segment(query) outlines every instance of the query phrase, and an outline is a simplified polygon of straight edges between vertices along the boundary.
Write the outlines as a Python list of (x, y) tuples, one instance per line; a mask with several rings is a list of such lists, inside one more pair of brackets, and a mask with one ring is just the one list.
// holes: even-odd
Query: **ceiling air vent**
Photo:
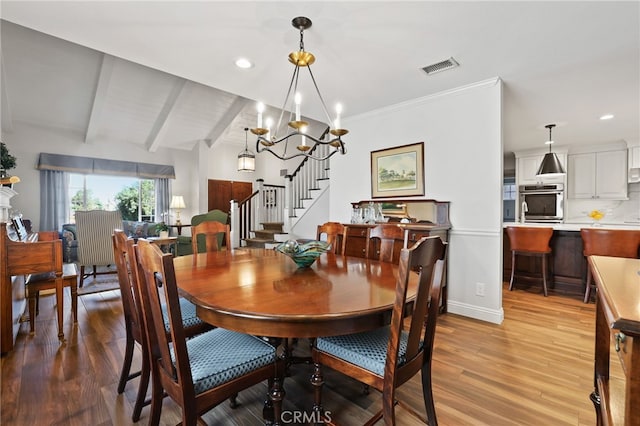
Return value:
[(459, 64), (452, 56), (450, 58), (440, 62), (430, 65), (423, 67), (422, 70), (428, 75), (447, 70), (459, 66)]

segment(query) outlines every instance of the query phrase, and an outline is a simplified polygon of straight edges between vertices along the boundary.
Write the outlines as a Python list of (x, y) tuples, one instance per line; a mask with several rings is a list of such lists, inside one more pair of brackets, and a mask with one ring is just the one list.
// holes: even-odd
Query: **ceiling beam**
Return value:
[(145, 143), (146, 149), (150, 152), (155, 152), (157, 149), (163, 136), (166, 131), (168, 120), (171, 115), (174, 111), (174, 108), (177, 100), (183, 90), (187, 80), (182, 78), (177, 78), (177, 80), (173, 86), (166, 100), (164, 105), (157, 118), (149, 134)]
[(102, 62), (94, 95), (92, 108), (87, 125), (84, 142), (89, 144), (95, 142), (106, 99), (116, 58), (110, 55), (104, 54), (102, 56)]
[(0, 110), (2, 118), (1, 119), (1, 125), (3, 130), (9, 133), (13, 131), (13, 122), (8, 92), (8, 86), (6, 82), (6, 75), (4, 67), (4, 58), (0, 52), (0, 68), (2, 91), (2, 96)]
[(233, 102), (227, 110), (224, 115), (214, 126), (204, 140), (209, 148), (211, 148), (216, 140), (220, 137), (226, 128), (231, 124), (234, 119), (243, 109), (249, 101), (249, 99), (238, 96)]

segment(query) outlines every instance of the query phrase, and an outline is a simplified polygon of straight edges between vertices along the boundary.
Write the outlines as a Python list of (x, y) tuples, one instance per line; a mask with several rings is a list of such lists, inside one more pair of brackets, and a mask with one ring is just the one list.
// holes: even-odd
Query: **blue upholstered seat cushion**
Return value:
[[(387, 348), (389, 337), (389, 327), (383, 327), (372, 331), (338, 336), (317, 338), (316, 343), (316, 347), (320, 350), (368, 370), (380, 376), (384, 376), (384, 368), (386, 360)], [(406, 362), (406, 351), (408, 335), (405, 331), (401, 335), (398, 363), (400, 366)]]
[[(202, 324), (202, 320), (196, 315), (196, 306), (192, 303), (184, 298), (180, 297), (179, 300), (182, 317), (183, 326), (186, 328)], [(166, 309), (166, 305), (163, 304), (161, 307), (165, 326), (165, 330), (169, 331), (169, 318)]]
[(197, 394), (235, 379), (264, 366), (274, 363), (276, 359), (276, 352), (274, 347), (268, 343), (256, 337), (220, 328), (216, 328), (187, 340), (187, 348), (195, 390)]

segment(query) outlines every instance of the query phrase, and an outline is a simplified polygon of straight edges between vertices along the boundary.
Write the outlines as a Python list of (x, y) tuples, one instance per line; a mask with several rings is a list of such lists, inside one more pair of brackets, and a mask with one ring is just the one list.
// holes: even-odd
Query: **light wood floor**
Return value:
[[(433, 367), (434, 395), (440, 425), (595, 425), (595, 413), (588, 397), (592, 389), (594, 304), (582, 304), (580, 298), (554, 295), (544, 298), (538, 289), (506, 291), (502, 294), (506, 320), (499, 326), (448, 314), (439, 317)], [(123, 425), (131, 423), (130, 417), (138, 380), (129, 383), (124, 395), (117, 395), (116, 388), (123, 355), (125, 334), (119, 291), (81, 296), (79, 306), (79, 324), (74, 328), (68, 308), (65, 317), (66, 344), (59, 345), (57, 338), (53, 295), (42, 298), (35, 336), (28, 336), (28, 323), (23, 323), (15, 351), (2, 358), (1, 425)], [(324, 405), (336, 422), (346, 425), (360, 425), (378, 408), (380, 399), (375, 390), (366, 396), (357, 382), (327, 371)], [(233, 411), (226, 402), (206, 414), (205, 419), (210, 425), (255, 425), (261, 423), (261, 410), (266, 387), (264, 383), (241, 393), (239, 399), (242, 405)], [(285, 410), (311, 410), (310, 366), (297, 364), (285, 382), (286, 397)], [(402, 390), (401, 397), (423, 414), (419, 381), (417, 376)], [(165, 400), (160, 424), (171, 425), (180, 422), (180, 410), (169, 400)], [(140, 424), (147, 424), (149, 409), (145, 407)], [(135, 362), (139, 366), (139, 354), (137, 350)]]

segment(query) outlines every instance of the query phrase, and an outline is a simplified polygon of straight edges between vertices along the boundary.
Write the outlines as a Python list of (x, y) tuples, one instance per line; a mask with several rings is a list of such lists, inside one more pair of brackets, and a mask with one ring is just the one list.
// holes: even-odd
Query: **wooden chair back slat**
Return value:
[(585, 256), (596, 255), (617, 257), (630, 258), (638, 258), (640, 246), (640, 230), (623, 230), (588, 228), (583, 228), (580, 230), (583, 243), (583, 253)]
[(553, 228), (549, 227), (535, 227), (513, 226), (506, 227), (506, 229), (512, 251), (521, 251), (535, 253), (550, 253), (551, 249), (549, 243), (553, 233)]
[(404, 229), (397, 226), (389, 225), (377, 225), (369, 230), (365, 250), (365, 257), (376, 259), (381, 261), (394, 263), (398, 261), (399, 252), (404, 244)]
[(192, 234), (192, 249), (194, 254), (198, 254), (198, 236), (201, 235), (204, 237), (205, 245), (205, 252), (218, 251), (222, 248), (219, 245), (219, 238), (220, 234), (223, 234), (223, 241), (229, 251), (231, 249), (230, 234), (230, 225), (215, 221), (205, 221), (193, 226), (191, 230)]
[(338, 254), (343, 254), (344, 250), (345, 235), (346, 227), (342, 224), (338, 222), (328, 222), (317, 226), (316, 240), (320, 241), (324, 235), (324, 240), (331, 244), (331, 252)]

